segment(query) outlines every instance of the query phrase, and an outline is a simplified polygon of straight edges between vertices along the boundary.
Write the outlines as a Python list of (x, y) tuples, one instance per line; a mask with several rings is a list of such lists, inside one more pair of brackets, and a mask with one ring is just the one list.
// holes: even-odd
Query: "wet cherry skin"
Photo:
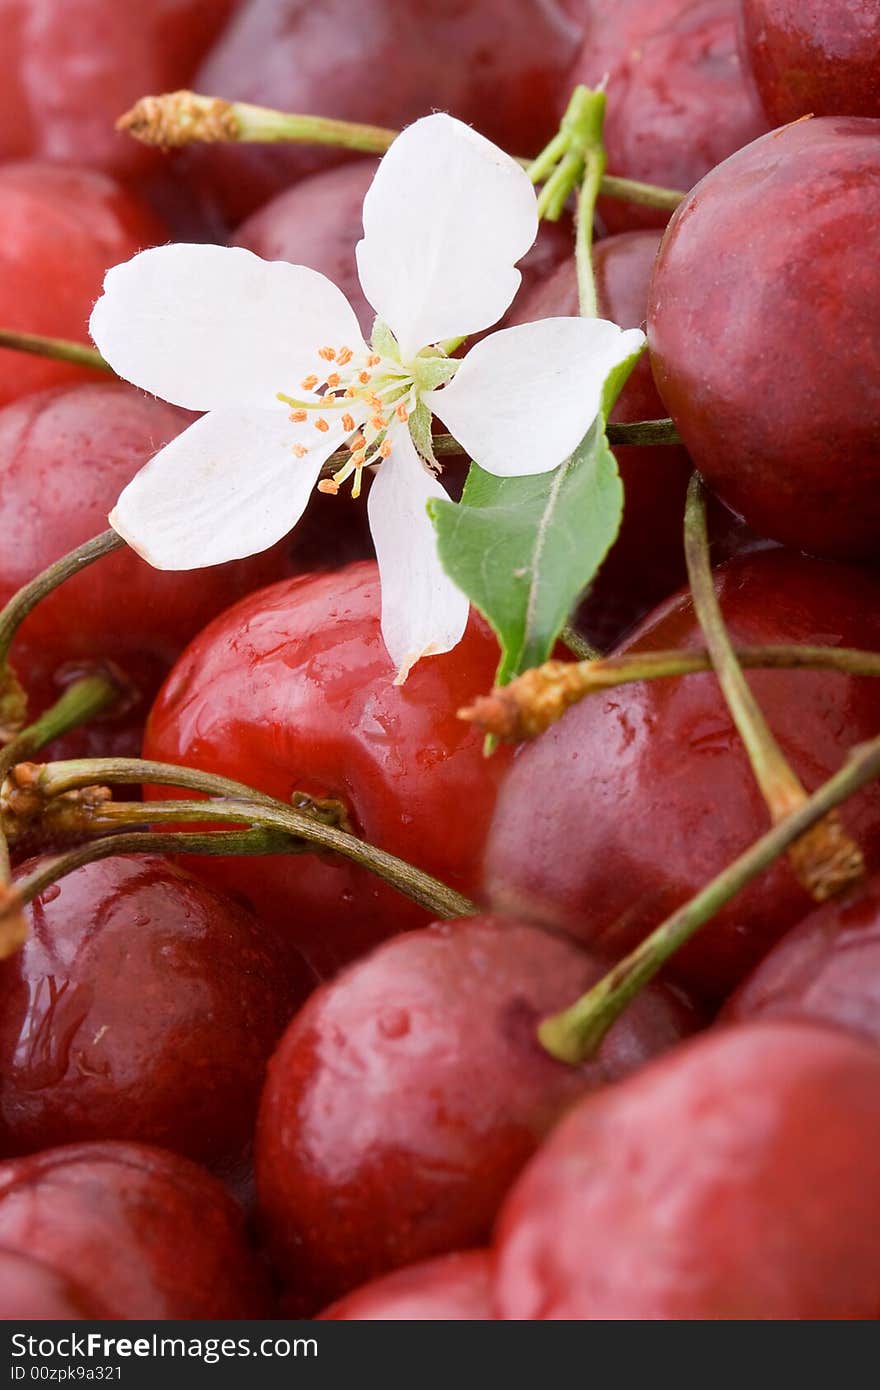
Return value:
[(880, 1043), (880, 882), (875, 878), (845, 897), (818, 908), (787, 934), (747, 978), (725, 1006), (725, 1017), (735, 1021), (783, 1019), (828, 1022), (875, 1043)]
[(117, 857), (84, 866), (47, 891), (25, 910), (31, 934), (18, 954), (0, 963), (0, 985), (5, 1003), (0, 1023), (0, 1152), (25, 1153), (72, 1141), (115, 1139), (154, 1143), (203, 1162), (216, 1171), (236, 1176), (247, 1160), (265, 1065), (288, 1021), (311, 988), (311, 975), (303, 965), (297, 977), (279, 961), (274, 935), (242, 907), (156, 856)]
[[(495, 909), (566, 928), (604, 953), (619, 957), (702, 887), (769, 828), (769, 816), (715, 679), (703, 674), (624, 686), (583, 700), (517, 757), (499, 798), (486, 852), (486, 885)], [(815, 643), (878, 649), (880, 580), (873, 572), (772, 550), (734, 559), (716, 570), (716, 588), (732, 639), (740, 644)], [(814, 789), (841, 766), (853, 745), (877, 734), (877, 689), (871, 680), (832, 672), (750, 671), (747, 679), (784, 753), (807, 788)], [(810, 910), (810, 900), (781, 860), (722, 909), (675, 958), (670, 969), (698, 994), (717, 999), (728, 993), (781, 935)], [(704, 647), (688, 593), (661, 606), (620, 650), (631, 652)], [(880, 792), (873, 786), (847, 802), (841, 815), (872, 863), (880, 853)]]
[(254, 1318), (272, 1315), (264, 1271), (246, 1243), (242, 1211), (217, 1180), (190, 1160), (145, 1145), (107, 1142), (65, 1146), (0, 1164), (0, 1248), (21, 1252), (45, 1263), (106, 1310), (103, 1317), (131, 1320)]
[(880, 451), (877, 440), (880, 417), (880, 347), (875, 330), (880, 304), (874, 246), (880, 206), (880, 121), (825, 117), (796, 124), (758, 140), (711, 171), (674, 216), (655, 266), (648, 311), (649, 346), (657, 385), (695, 463), (721, 497), (759, 533), (817, 554), (874, 556), (880, 534)]
[(237, 0), (153, 0), (147, 5), (121, 3), (117, 0), (1, 0), (4, 38), (4, 90), (0, 97), (0, 159), (36, 156), (63, 163), (75, 162), (126, 176), (159, 163), (159, 156), (114, 129), (117, 118), (144, 94), (170, 91), (188, 84), (200, 57), (234, 10)]
[(396, 1271), (357, 1290), (330, 1306), (320, 1315), (319, 1320), (493, 1320), (490, 1297), (491, 1259), (488, 1250), (476, 1250), (450, 1254)]
[(54, 1320), (98, 1320), (105, 1316), (104, 1308), (94, 1299), (86, 1297), (65, 1278), (49, 1266), (21, 1252), (0, 1249), (0, 1321)]
[(517, 1320), (769, 1320), (876, 1319), (880, 1310), (880, 1255), (874, 1235), (874, 1215), (880, 1195), (880, 1055), (874, 1047), (828, 1029), (785, 1023), (754, 1024), (710, 1031), (621, 1084), (584, 1100), (567, 1116), (523, 1174), (503, 1208), (496, 1236), (495, 1315)]
[(681, 999), (656, 986), (645, 992), (612, 1032), (594, 1062), (575, 1069), (550, 1057), (536, 1040), (540, 1019), (566, 1006), (603, 974), (606, 967), (572, 942), (519, 922), (478, 916), (397, 936), (320, 988), (292, 1022), (270, 1064), (259, 1116), (256, 1150), (258, 1200), (265, 1237), (292, 1296), (299, 1292), (304, 1304), (326, 1301), (395, 1267), (486, 1241), (503, 1194), (560, 1114), (583, 1093), (626, 1074), (694, 1029), (697, 1017)]
[[(166, 241), (169, 232), (144, 202), (105, 174), (82, 168), (64, 168), (38, 163), (12, 163), (0, 167), (0, 221), (5, 229), (0, 247), (0, 324), (4, 328), (89, 343), (88, 320), (94, 303), (100, 293), (106, 270), (142, 249)], [(96, 380), (96, 371), (43, 357), (0, 349), (0, 405), (50, 386), (77, 380)]]
[[(588, 30), (578, 71), (580, 80), (594, 86), (608, 74), (605, 138), (609, 173), (685, 191), (729, 154), (765, 131), (768, 125), (740, 60), (737, 39), (738, 0), (665, 0), (625, 0), (610, 13), (600, 5)], [(664, 226), (670, 215), (666, 211), (605, 198), (600, 201), (600, 213), (609, 231)]]
[[(393, 686), (395, 670), (381, 639), (378, 573), (375, 563), (362, 562), (325, 575), (301, 576), (258, 592), (227, 611), (195, 639), (173, 669), (152, 710), (145, 735), (144, 756), (226, 774), (287, 801), (295, 791), (344, 801), (355, 833), (432, 874), (467, 895), (477, 890), (485, 832), (511, 753), (484, 759), (481, 735), (457, 718), (457, 712), (476, 692), (491, 687), (498, 657), (497, 645), (487, 626), (473, 614), (463, 641), (452, 652), (418, 662), (403, 686)], [(367, 872), (341, 860), (311, 855), (213, 861), (198, 871), (250, 898), (260, 918), (275, 923), (323, 976), (394, 932), (428, 922), (429, 914)]]
[[(398, 129), (436, 108), (470, 122), (512, 154), (534, 155), (554, 133), (570, 92), (568, 72), (577, 53), (583, 29), (559, 0), (436, 0), (430, 5), (415, 6), (408, 0), (326, 0), (319, 6), (304, 0), (249, 0), (199, 68), (195, 89), (295, 112), (306, 112)], [(233, 222), (306, 173), (344, 161), (350, 154), (330, 146), (205, 148), (191, 152), (193, 168), (202, 173)]]
[(810, 113), (815, 116), (834, 115), (880, 117), (880, 9), (875, 0), (742, 0), (742, 36), (744, 57), (751, 69), (766, 112), (773, 125), (782, 125)]

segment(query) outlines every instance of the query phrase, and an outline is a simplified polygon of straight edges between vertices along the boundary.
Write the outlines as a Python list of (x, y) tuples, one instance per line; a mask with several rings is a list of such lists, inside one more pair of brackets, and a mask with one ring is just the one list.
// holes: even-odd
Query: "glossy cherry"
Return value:
[(34, 155), (63, 163), (73, 162), (112, 172), (129, 174), (158, 163), (158, 157), (114, 129), (117, 118), (141, 96), (173, 90), (189, 84), (197, 61), (234, 10), (237, 0), (153, 0), (147, 5), (120, 4), (118, 0), (3, 0), (4, 48), (4, 82), (0, 100), (0, 158), (7, 160)]
[(88, 1298), (65, 1278), (50, 1267), (22, 1252), (0, 1249), (0, 1321), (58, 1320), (99, 1320), (105, 1316), (105, 1310), (92, 1298)]
[(711, 1032), (624, 1082), (584, 1101), (563, 1121), (513, 1189), (499, 1221), (494, 1287), (497, 1316), (518, 1320), (807, 1320), (876, 1319), (880, 1310), (880, 1252), (873, 1237), (873, 1217), (880, 1195), (880, 1055), (875, 1048), (827, 1029), (789, 1024), (755, 1024)]
[(512, 920), (479, 917), (398, 936), (318, 990), (290, 1025), (270, 1065), (257, 1128), (257, 1183), (261, 1222), (277, 1267), (305, 1305), (335, 1297), (389, 1269), (485, 1241), (506, 1190), (558, 1117), (581, 1094), (627, 1073), (692, 1030), (696, 1018), (681, 1000), (654, 986), (611, 1032), (595, 1061), (576, 1069), (552, 1059), (536, 1040), (539, 1020), (570, 1003), (606, 969), (572, 942)]
[(84, 866), (36, 899), (26, 912), (31, 933), (20, 952), (0, 964), (0, 986), (5, 1002), (0, 1025), (0, 1151), (24, 1153), (71, 1141), (115, 1139), (154, 1143), (202, 1161), (215, 1170), (236, 1175), (246, 1162), (266, 1063), (287, 1023), (312, 986), (310, 974), (303, 965), (297, 978), (279, 959), (274, 935), (241, 906), (157, 857), (116, 857)]
[[(737, 37), (738, 0), (672, 0), (658, 5), (655, 0), (623, 0), (615, 15), (600, 6), (588, 29), (581, 60), (576, 69), (579, 79), (594, 87), (607, 74), (608, 103), (604, 133), (610, 173), (686, 191), (725, 157), (766, 130), (767, 123), (739, 57)], [(602, 198), (599, 211), (610, 232), (636, 227), (662, 227), (668, 219), (668, 212)]]
[[(249, 0), (198, 70), (196, 90), (295, 112), (313, 113), (397, 129), (436, 108), (468, 121), (513, 154), (534, 155), (553, 134), (571, 89), (567, 73), (578, 51), (582, 28), (559, 0), (436, 0), (430, 5), (413, 6), (409, 0), (363, 0), (355, 7), (346, 0), (326, 0), (319, 6), (303, 0)], [(193, 165), (202, 173), (233, 220), (305, 174), (345, 160), (348, 152), (330, 147), (275, 145), (194, 150)]]
[(726, 1006), (725, 1016), (732, 1020), (796, 1019), (834, 1024), (876, 1043), (880, 1043), (880, 882), (876, 878), (841, 901), (834, 901), (811, 913), (778, 944), (744, 982)]
[[(174, 668), (150, 715), (144, 745), (145, 756), (223, 773), (287, 801), (296, 790), (344, 802), (355, 832), (467, 894), (477, 890), (485, 834), (510, 753), (484, 759), (481, 736), (457, 718), (457, 710), (493, 679), (498, 657), (497, 643), (484, 622), (473, 614), (463, 641), (450, 653), (421, 660), (402, 687), (393, 685), (394, 668), (381, 639), (378, 572), (374, 563), (359, 563), (329, 574), (305, 576), (264, 589), (227, 611), (195, 639)], [(199, 870), (249, 897), (261, 917), (278, 925), (324, 975), (390, 934), (430, 920), (424, 911), (367, 872), (340, 859), (307, 855), (215, 861)]]
[(880, 8), (875, 0), (742, 0), (743, 53), (755, 79), (765, 111), (773, 124), (780, 125), (810, 114), (880, 117)]
[(477, 1250), (447, 1255), (399, 1270), (357, 1290), (335, 1303), (321, 1314), (319, 1320), (493, 1320), (490, 1296), (491, 1260), (488, 1251)]
[(0, 1247), (39, 1259), (82, 1292), (83, 1297), (105, 1308), (104, 1318), (132, 1320), (259, 1318), (272, 1314), (263, 1269), (246, 1243), (242, 1211), (217, 1180), (189, 1160), (143, 1144), (95, 1143), (67, 1146), (0, 1164)]
[[(88, 319), (108, 268), (147, 247), (167, 240), (167, 229), (146, 204), (106, 175), (91, 170), (30, 163), (0, 166), (0, 221), (4, 229), (0, 250), (0, 327), (89, 343)], [(95, 371), (47, 358), (0, 349), (0, 405), (48, 386), (95, 377)]]
[(874, 328), (880, 308), (874, 240), (880, 208), (880, 121), (826, 117), (796, 124), (756, 141), (710, 173), (676, 213), (656, 262), (648, 313), (649, 343), (657, 386), (697, 466), (724, 500), (760, 533), (815, 553), (874, 555), (880, 535), (880, 348)]
[[(503, 788), (487, 847), (486, 883), (496, 909), (565, 927), (607, 954), (621, 955), (700, 889), (770, 827), (768, 813), (715, 679), (709, 674), (624, 686), (583, 700), (517, 758)], [(775, 550), (734, 559), (716, 570), (716, 587), (731, 637), (740, 644), (809, 643), (875, 648), (880, 644), (880, 578), (873, 572)], [(877, 689), (872, 680), (828, 672), (749, 671), (749, 682), (784, 753), (806, 786), (813, 790), (843, 763), (851, 746), (877, 734)], [(671, 969), (699, 993), (718, 998), (729, 991), (791, 925), (809, 912), (810, 900), (781, 860), (722, 909), (675, 958)], [(704, 646), (688, 593), (662, 606), (621, 650), (632, 652)], [(874, 785), (846, 803), (841, 814), (872, 862), (880, 855), (880, 790)]]

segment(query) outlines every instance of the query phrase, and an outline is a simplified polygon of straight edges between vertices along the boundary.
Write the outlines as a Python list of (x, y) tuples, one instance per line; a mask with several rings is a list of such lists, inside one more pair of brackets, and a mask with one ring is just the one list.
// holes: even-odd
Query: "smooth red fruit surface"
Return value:
[(789, 1024), (756, 1024), (710, 1032), (624, 1083), (584, 1101), (564, 1120), (523, 1175), (502, 1211), (497, 1233), (494, 1290), (497, 1316), (518, 1320), (807, 1320), (876, 1319), (880, 1311), (880, 1260), (874, 1220), (880, 1193), (880, 1056), (875, 1048), (830, 1030)]
[[(167, 230), (152, 211), (133, 194), (104, 174), (81, 168), (58, 168), (47, 164), (15, 163), (0, 167), (0, 222), (4, 231), (0, 246), (0, 327), (89, 343), (88, 320), (108, 268), (133, 256), (139, 250), (167, 240)], [(74, 380), (95, 379), (94, 370), (42, 357), (0, 349), (0, 405), (42, 388)]]
[(709, 174), (675, 214), (656, 262), (649, 303), (648, 331), (653, 370), (662, 397), (699, 469), (728, 505), (760, 533), (815, 553), (874, 555), (880, 535), (880, 345), (875, 329), (880, 309), (880, 283), (876, 274), (877, 228), (880, 217), (880, 121), (828, 117), (795, 124), (751, 144)]
[[(682, 539), (684, 503), (691, 467), (683, 448), (626, 446), (615, 449), (626, 495), (621, 533), (578, 612), (577, 625), (601, 649), (606, 649), (654, 605), (684, 583), (686, 576)], [(623, 327), (644, 326), (650, 277), (660, 241), (660, 232), (647, 230), (620, 234), (599, 241), (592, 250), (599, 314)], [(516, 303), (511, 321), (526, 322), (547, 317), (578, 315), (576, 268), (571, 258)], [(657, 419), (667, 414), (655, 387), (646, 353), (633, 371), (610, 417), (615, 422)]]
[(451, 1254), (400, 1270), (357, 1290), (324, 1311), (318, 1320), (493, 1320), (490, 1298), (491, 1263), (488, 1250), (476, 1250)]
[(247, 1159), (266, 1063), (291, 1016), (313, 983), (304, 965), (297, 980), (279, 959), (274, 934), (243, 908), (158, 857), (119, 857), (86, 865), (40, 895), (26, 911), (30, 934), (21, 951), (0, 964), (0, 988), (5, 1002), (0, 1022), (0, 1147), (7, 1153), (24, 1153), (70, 1141), (114, 1139), (154, 1143), (202, 1161), (214, 1169), (234, 1174)]
[[(369, 339), (376, 314), (361, 292), (354, 248), (363, 235), (362, 204), (378, 165), (378, 159), (361, 159), (308, 177), (268, 201), (238, 227), (232, 244), (245, 247), (266, 260), (283, 260), (317, 269), (341, 289), (354, 308), (365, 336)], [(530, 287), (541, 282), (562, 259), (573, 255), (572, 227), (569, 218), (557, 223), (542, 221), (535, 244), (519, 265), (523, 281), (516, 303), (529, 292)], [(507, 314), (504, 323), (517, 321)]]
[(787, 123), (808, 114), (880, 117), (880, 4), (875, 0), (742, 0), (743, 51), (756, 82), (765, 111), (774, 125)]
[[(486, 883), (495, 909), (564, 927), (613, 957), (624, 953), (714, 877), (770, 827), (769, 816), (714, 676), (702, 674), (623, 686), (585, 699), (517, 757), (500, 796), (487, 847)], [(873, 572), (773, 550), (732, 560), (716, 570), (716, 588), (730, 635), (739, 644), (808, 643), (874, 648), (880, 643), (880, 578)], [(814, 789), (843, 764), (850, 748), (877, 732), (877, 690), (872, 680), (820, 671), (749, 671), (746, 677), (787, 759), (808, 789)], [(782, 859), (736, 896), (675, 958), (671, 969), (700, 993), (718, 998), (728, 992), (786, 930), (808, 912), (810, 901)], [(633, 653), (662, 649), (695, 649), (705, 645), (686, 592), (660, 608), (621, 650)], [(840, 814), (871, 860), (880, 855), (880, 790), (874, 785), (848, 801)]]
[(507, 1188), (558, 1117), (580, 1094), (626, 1074), (691, 1031), (696, 1021), (687, 1006), (660, 987), (645, 992), (610, 1034), (595, 1060), (576, 1069), (551, 1058), (536, 1040), (539, 1020), (572, 1002), (604, 973), (606, 966), (564, 938), (502, 918), (478, 917), (398, 936), (318, 990), (291, 1024), (271, 1062), (260, 1110), (256, 1148), (258, 1197), (266, 1238), (289, 1286), (317, 1304), (396, 1267), (485, 1241)]
[(0, 1321), (58, 1320), (98, 1320), (106, 1316), (103, 1308), (93, 1299), (87, 1298), (66, 1279), (50, 1267), (20, 1252), (0, 1249)]
[[(230, 609), (200, 634), (179, 660), (151, 711), (145, 737), (144, 756), (226, 774), (286, 801), (295, 791), (343, 800), (356, 833), (468, 894), (477, 889), (485, 834), (510, 753), (484, 759), (481, 734), (457, 718), (457, 710), (492, 683), (498, 657), (497, 643), (484, 622), (474, 613), (462, 642), (450, 653), (420, 661), (402, 687), (393, 685), (395, 670), (381, 639), (378, 571), (375, 563), (360, 563), (326, 575), (303, 576), (265, 589)], [(261, 917), (278, 925), (324, 975), (392, 933), (429, 921), (428, 914), (368, 872), (340, 859), (306, 855), (213, 861), (199, 870), (247, 895)]]
[(0, 1245), (43, 1261), (106, 1309), (105, 1318), (132, 1320), (256, 1318), (271, 1316), (263, 1269), (245, 1241), (243, 1213), (217, 1180), (187, 1159), (144, 1145), (107, 1142), (67, 1146), (0, 1164)]
[[(326, 0), (318, 6), (306, 0), (248, 0), (199, 70), (195, 89), (294, 112), (306, 112), (397, 129), (438, 108), (472, 124), (513, 154), (534, 155), (553, 134), (571, 89), (567, 73), (578, 51), (582, 29), (559, 0), (436, 0), (430, 5), (414, 6), (410, 0)], [(233, 220), (305, 174), (346, 160), (348, 152), (332, 147), (276, 145), (201, 149), (193, 157)]]
[[(684, 5), (680, 1), (661, 5), (649, 0), (640, 4), (624, 4), (605, 37), (594, 44), (592, 35), (602, 26), (602, 14), (594, 15), (577, 71), (578, 79), (595, 86), (607, 73), (608, 104), (604, 129), (609, 173), (685, 191), (724, 158), (765, 131), (768, 125), (739, 57), (737, 37), (738, 0), (700, 0)], [(600, 201), (600, 213), (609, 231), (664, 226), (670, 215), (665, 211), (606, 198)]]
[(875, 1043), (880, 1043), (880, 880), (874, 879), (842, 900), (834, 901), (811, 913), (778, 944), (745, 981), (726, 1006), (725, 1016), (733, 1020), (795, 1019), (836, 1024)]
[(0, 0), (4, 39), (4, 91), (0, 97), (0, 159), (34, 155), (63, 163), (75, 162), (116, 173), (129, 174), (159, 161), (157, 156), (114, 128), (117, 118), (143, 95), (169, 91), (187, 84), (201, 55), (226, 22), (238, 0), (152, 0), (146, 5), (126, 4), (116, 0)]

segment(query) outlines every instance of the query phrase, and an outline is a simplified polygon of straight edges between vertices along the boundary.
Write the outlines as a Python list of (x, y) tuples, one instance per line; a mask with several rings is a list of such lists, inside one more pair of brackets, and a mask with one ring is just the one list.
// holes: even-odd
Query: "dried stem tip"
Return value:
[(185, 89), (157, 96), (144, 96), (116, 122), (116, 129), (129, 134), (144, 144), (167, 149), (181, 147), (195, 142), (208, 143), (238, 141), (240, 128), (231, 103), (218, 98), (201, 96)]
[(22, 762), (11, 769), (0, 789), (0, 813), (9, 842), (15, 842), (36, 830), (53, 837), (82, 833), (89, 828), (93, 814), (111, 799), (112, 793), (108, 787), (91, 786), (67, 792), (55, 797), (46, 797), (40, 785), (41, 764)]
[(579, 663), (551, 660), (538, 667), (528, 670), (508, 685), (494, 688), (490, 695), (478, 698), (473, 705), (459, 710), (459, 717), (476, 724), (485, 731), (505, 741), (517, 741), (534, 737), (560, 718), (567, 708), (584, 696), (589, 685), (585, 670), (599, 663)]

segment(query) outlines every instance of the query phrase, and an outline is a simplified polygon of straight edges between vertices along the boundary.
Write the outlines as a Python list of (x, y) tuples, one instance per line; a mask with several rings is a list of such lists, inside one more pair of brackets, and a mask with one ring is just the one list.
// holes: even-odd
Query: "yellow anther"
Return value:
[(319, 350), (319, 356), (324, 360), (329, 362), (336, 359), (336, 351), (333, 347), (325, 346)]
[(355, 428), (355, 419), (348, 413), (344, 413), (341, 419), (342, 428), (348, 433), (352, 432)]
[(317, 483), (317, 488), (320, 493), (336, 496), (339, 491), (339, 484), (331, 477), (326, 479), (322, 479)]
[(386, 438), (382, 443), (379, 450), (379, 454), (383, 459), (387, 459), (390, 455), (392, 451), (392, 445), (390, 440)]
[(379, 365), (381, 361), (381, 356), (377, 354), (372, 354), (367, 357), (366, 362), (367, 366), (371, 367)]
[(383, 404), (380, 396), (377, 393), (373, 392), (366, 396), (367, 403), (377, 410), (380, 410)]
[(387, 427), (388, 423), (387, 419), (382, 414), (378, 414), (370, 420), (371, 427), (377, 430), (383, 429)]
[(313, 390), (318, 384), (318, 379), (317, 375), (311, 374), (302, 380), (301, 385), (302, 389), (307, 390)]
[(351, 361), (353, 354), (352, 350), (346, 346), (344, 346), (339, 350), (336, 361), (342, 366), (346, 365)]
[(402, 422), (406, 422), (408, 419), (408, 411), (405, 402), (401, 401), (396, 408), (396, 417)]
[(372, 374), (365, 370), (359, 373), (358, 379), (360, 383), (366, 385), (372, 380)]
[(292, 451), (296, 458), (300, 459), (306, 456), (309, 452), (306, 446), (298, 443), (292, 447)]
[(351, 442), (351, 446), (353, 453), (366, 448), (366, 439), (362, 433), (359, 433)]
[(331, 389), (337, 388), (340, 384), (341, 379), (338, 373), (331, 373), (326, 380), (327, 387)]
[(307, 419), (308, 413), (305, 409), (299, 409), (291, 412), (288, 418), (293, 423), (302, 423)]
[(317, 430), (323, 433), (329, 431), (330, 426), (326, 419), (319, 417), (314, 423)]
[(344, 397), (347, 399), (352, 399), (356, 397), (357, 393), (353, 387), (350, 387), (345, 390)]

